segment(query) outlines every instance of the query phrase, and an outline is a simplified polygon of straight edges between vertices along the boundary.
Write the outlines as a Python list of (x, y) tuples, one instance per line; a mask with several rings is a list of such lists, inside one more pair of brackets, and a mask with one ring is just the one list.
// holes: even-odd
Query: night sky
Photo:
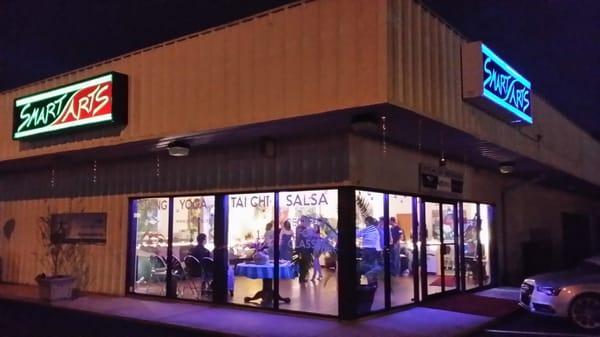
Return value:
[[(138, 1), (116, 0), (57, 0), (51, 1), (35, 0), (0, 0), (0, 91), (12, 88), (71, 70), (160, 42), (227, 22), (293, 1), (287, 0), (151, 0)], [(532, 82), (533, 89), (575, 122), (600, 139), (600, 9), (600, 0), (422, 0), (470, 39), (482, 40)]]

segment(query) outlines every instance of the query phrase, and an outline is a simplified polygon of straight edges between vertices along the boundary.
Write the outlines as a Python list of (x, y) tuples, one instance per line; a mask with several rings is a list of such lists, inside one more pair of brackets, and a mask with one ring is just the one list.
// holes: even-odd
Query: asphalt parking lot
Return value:
[(583, 329), (577, 327), (568, 321), (564, 319), (534, 315), (529, 313), (524, 310), (518, 312), (489, 327), (483, 332), (472, 337), (496, 337), (519, 336), (527, 337), (531, 336), (574, 337), (600, 337), (600, 331), (590, 331)]

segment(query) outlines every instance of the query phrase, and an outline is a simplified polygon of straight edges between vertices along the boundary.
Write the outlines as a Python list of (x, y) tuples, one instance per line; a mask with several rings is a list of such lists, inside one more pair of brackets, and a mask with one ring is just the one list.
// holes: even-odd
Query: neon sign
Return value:
[(100, 125), (112, 124), (125, 125), (127, 98), (126, 86), (127, 79), (126, 75), (115, 73), (109, 73), (100, 76), (40, 93), (15, 99), (14, 106), (13, 139), (23, 139), (37, 137), (44, 135), (56, 133), (63, 130)]
[(484, 56), (483, 67), (484, 74), (483, 95), (495, 103), (508, 110), (527, 123), (532, 123), (532, 119), (530, 109), (530, 101), (531, 83), (514, 70), (487, 47), (481, 43), (481, 51)]
[(481, 42), (475, 42), (463, 46), (463, 97), (471, 101), (501, 118), (513, 123), (522, 123), (533, 124), (531, 106), (531, 83)]

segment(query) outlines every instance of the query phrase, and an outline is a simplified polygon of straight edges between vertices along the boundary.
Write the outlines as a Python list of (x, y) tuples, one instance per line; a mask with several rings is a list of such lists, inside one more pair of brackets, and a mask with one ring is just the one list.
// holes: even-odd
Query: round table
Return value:
[[(256, 293), (253, 297), (245, 297), (243, 301), (248, 302), (261, 298), (263, 305), (272, 302), (274, 295), (273, 289), (274, 267), (274, 263), (270, 262), (265, 264), (257, 264), (249, 262), (250, 263), (238, 263), (235, 269), (235, 275), (247, 277), (253, 279), (263, 279), (263, 286), (261, 290)], [(279, 262), (279, 279), (292, 279), (298, 277), (297, 266), (288, 261)], [(286, 303), (290, 303), (290, 298), (284, 298), (278, 295), (278, 300)]]

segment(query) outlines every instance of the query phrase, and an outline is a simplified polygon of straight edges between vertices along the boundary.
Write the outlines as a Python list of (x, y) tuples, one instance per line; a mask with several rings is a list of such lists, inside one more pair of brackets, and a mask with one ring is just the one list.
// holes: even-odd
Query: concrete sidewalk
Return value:
[[(145, 322), (190, 328), (203, 332), (216, 333), (234, 336), (288, 337), (331, 337), (376, 336), (381, 337), (392, 336), (396, 337), (407, 336), (413, 337), (424, 336), (466, 336), (499, 318), (424, 307), (413, 307), (399, 312), (347, 322), (326, 318), (252, 310), (246, 310), (241, 308), (181, 302), (149, 300), (130, 297), (115, 297), (95, 295), (89, 295), (75, 299), (48, 304), (37, 300), (37, 287), (31, 286), (1, 284), (0, 289), (0, 297), (9, 299), (74, 310), (94, 313), (109, 317), (120, 317)], [(518, 296), (518, 288), (495, 288), (477, 293), (478, 296), (500, 298), (516, 303)]]

